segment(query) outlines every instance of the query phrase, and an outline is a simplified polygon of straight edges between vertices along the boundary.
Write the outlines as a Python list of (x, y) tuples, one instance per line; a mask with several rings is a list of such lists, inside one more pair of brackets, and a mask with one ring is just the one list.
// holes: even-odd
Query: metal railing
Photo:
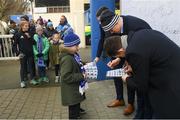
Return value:
[(14, 60), (19, 58), (15, 56), (17, 55), (15, 53), (14, 54), (12, 50), (13, 42), (13, 38), (12, 40), (13, 35), (0, 35), (0, 60)]

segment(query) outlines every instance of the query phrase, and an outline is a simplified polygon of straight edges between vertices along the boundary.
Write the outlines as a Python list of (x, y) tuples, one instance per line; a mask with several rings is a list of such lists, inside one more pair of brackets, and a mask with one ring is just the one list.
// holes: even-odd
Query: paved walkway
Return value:
[[(22, 89), (24, 88), (14, 89), (4, 90), (0, 90), (0, 119), (64, 119), (68, 118), (68, 108), (61, 105), (60, 90), (60, 86), (57, 87), (44, 87), (28, 88)], [(106, 105), (108, 102), (114, 98), (115, 94), (113, 81), (109, 80), (108, 81), (94, 82), (90, 83), (88, 91), (86, 93), (87, 99), (82, 103), (82, 107), (87, 110), (87, 114), (83, 115), (82, 118), (87, 119), (128, 119), (133, 117), (133, 115), (127, 117), (123, 115), (123, 111), (124, 107), (111, 108), (107, 108)], [(125, 94), (125, 98), (127, 98), (126, 96)]]
[[(50, 84), (46, 84), (37, 86), (36, 87), (30, 86), (27, 88), (23, 89), (19, 87), (19, 61), (0, 61), (0, 115), (0, 119), (64, 119), (68, 118), (68, 108), (61, 105), (60, 90), (60, 84), (54, 84), (54, 72), (51, 70), (48, 71), (48, 76), (50, 80)], [(123, 115), (123, 111), (124, 107), (111, 108), (107, 108), (106, 106), (108, 102), (115, 98), (114, 82), (110, 80), (106, 81), (99, 81), (90, 83), (88, 91), (86, 93), (87, 98), (82, 104), (82, 108), (87, 109), (87, 114), (83, 115), (82, 118), (87, 119), (125, 119), (129, 118), (132, 119), (133, 115), (127, 117)], [(90, 57), (91, 51), (90, 47), (81, 50), (80, 53), (82, 57), (83, 61), (88, 62), (90, 61)], [(127, 96), (125, 93), (125, 98), (127, 101)], [(124, 91), (126, 92), (126, 88)]]

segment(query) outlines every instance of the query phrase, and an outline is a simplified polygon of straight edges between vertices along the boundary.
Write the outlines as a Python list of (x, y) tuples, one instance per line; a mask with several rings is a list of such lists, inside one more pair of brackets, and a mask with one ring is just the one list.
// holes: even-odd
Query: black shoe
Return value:
[(81, 119), (83, 119), (79, 116), (78, 117), (74, 117), (68, 119), (70, 120)]
[(75, 119), (82, 119), (80, 116)]
[(86, 114), (86, 111), (84, 109), (80, 108), (80, 114)]

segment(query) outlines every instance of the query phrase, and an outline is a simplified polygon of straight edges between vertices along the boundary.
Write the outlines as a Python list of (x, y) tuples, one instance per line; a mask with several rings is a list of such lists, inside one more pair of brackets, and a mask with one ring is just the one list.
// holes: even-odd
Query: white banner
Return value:
[(121, 0), (122, 14), (123, 15), (130, 15), (138, 17), (143, 19), (150, 24), (151, 27), (156, 30), (160, 31), (166, 35), (177, 44), (180, 46), (180, 6), (180, 0)]
[(37, 7), (35, 8), (34, 9), (34, 13), (47, 13), (47, 7)]

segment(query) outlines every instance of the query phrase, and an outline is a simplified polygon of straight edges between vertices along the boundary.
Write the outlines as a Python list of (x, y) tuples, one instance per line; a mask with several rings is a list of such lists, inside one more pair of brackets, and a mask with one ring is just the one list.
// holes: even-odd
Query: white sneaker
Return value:
[(56, 76), (55, 79), (55, 83), (58, 83), (59, 81), (59, 76)]
[(20, 84), (21, 88), (25, 88), (26, 86), (24, 81), (23, 80)]

